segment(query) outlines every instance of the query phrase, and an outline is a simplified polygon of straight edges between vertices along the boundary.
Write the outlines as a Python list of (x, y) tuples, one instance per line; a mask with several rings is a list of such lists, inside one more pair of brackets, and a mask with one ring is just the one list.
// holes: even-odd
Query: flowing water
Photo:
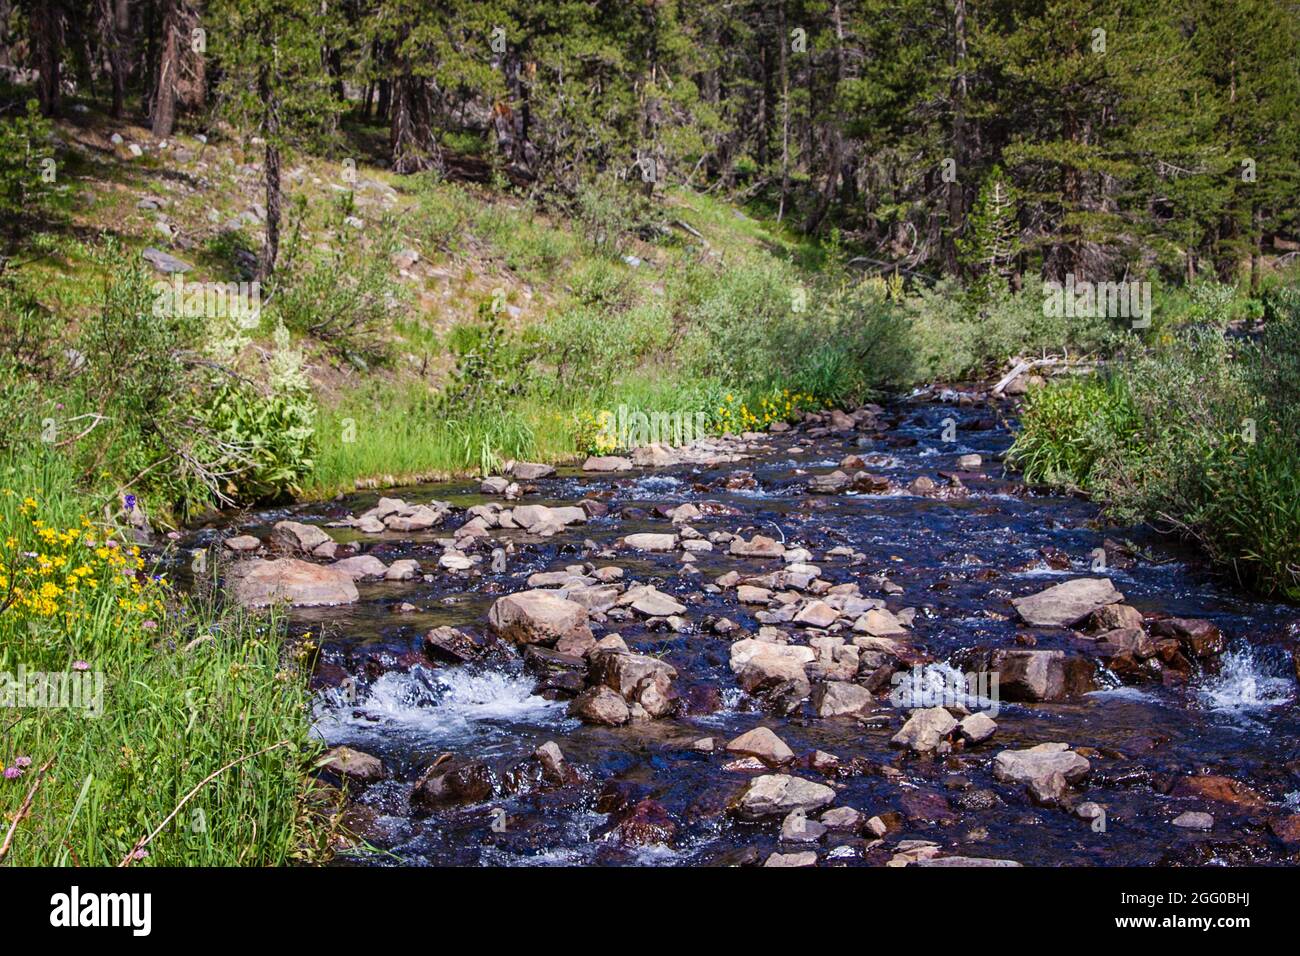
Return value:
[[(1234, 864), (1284, 861), (1288, 857), (1267, 823), (1300, 807), (1299, 716), (1290, 650), (1299, 634), (1296, 608), (1246, 598), (1209, 574), (1188, 554), (1137, 529), (1105, 528), (1088, 501), (1032, 493), (997, 465), (1012, 436), (993, 408), (914, 400), (890, 407), (886, 438), (834, 435), (812, 440), (798, 430), (772, 437), (772, 452), (749, 462), (595, 476), (564, 468), (519, 503), (569, 504), (598, 491), (610, 514), (542, 540), (518, 531), (493, 531), (496, 542), (515, 541), (505, 573), (455, 574), (436, 568), (444, 530), (371, 536), (331, 528), (340, 543), (355, 541), (386, 562), (413, 557), (435, 576), (431, 582), (359, 582), (360, 604), (292, 612), (291, 630), (321, 635), (324, 653), (315, 679), (314, 730), (330, 745), (345, 744), (383, 758), (388, 779), (354, 793), (348, 821), (375, 849), (341, 855), (339, 863), (435, 865), (698, 864), (762, 858), (780, 848), (780, 819), (749, 824), (727, 813), (727, 804), (754, 772), (727, 768), (729, 754), (695, 752), (691, 743), (705, 736), (722, 743), (760, 724), (771, 727), (799, 756), (825, 750), (853, 770), (836, 777), (836, 803), (870, 815), (901, 811), (904, 825), (881, 843), (860, 835), (833, 834), (814, 846), (822, 863), (880, 864), (907, 838), (934, 841), (947, 854), (1014, 859), (1026, 864)], [(586, 541), (603, 548), (630, 532), (671, 530), (654, 506), (720, 501), (739, 513), (691, 521), (697, 530), (761, 533), (810, 548), (825, 580), (861, 583), (864, 596), (882, 596), (865, 579), (882, 573), (903, 589), (888, 604), (917, 609), (910, 641), (935, 658), (933, 679), (942, 680), (972, 647), (1015, 647), (1020, 627), (1008, 600), (1091, 571), (1092, 553), (1108, 538), (1135, 543), (1140, 555), (1134, 566), (1103, 571), (1139, 610), (1212, 620), (1230, 641), (1217, 669), (1198, 670), (1187, 683), (1127, 685), (1103, 673), (1099, 691), (1063, 703), (1000, 704), (993, 740), (943, 757), (906, 755), (888, 743), (906, 715), (887, 706), (864, 720), (766, 713), (739, 687), (727, 663), (730, 641), (701, 627), (707, 615), (724, 615), (754, 633), (759, 626), (732, 590), (706, 594), (701, 587), (727, 571), (771, 572), (781, 563), (700, 553), (698, 575), (682, 574), (680, 552), (591, 558)], [(679, 672), (674, 685), (691, 714), (615, 728), (588, 726), (567, 715), (566, 703), (534, 692), (538, 680), (509, 647), (476, 664), (440, 665), (423, 656), (422, 635), (443, 623), (482, 634), (494, 599), (526, 588), (528, 575), (586, 561), (623, 566), (629, 580), (653, 584), (687, 603), (688, 633), (648, 629), (643, 621), (598, 624), (596, 634), (619, 632), (633, 650), (661, 656)], [(1064, 808), (1036, 806), (1018, 787), (994, 781), (990, 767), (996, 752), (1050, 741), (1086, 748), (1093, 769), (1077, 795), (1106, 807), (1106, 826), (1097, 829)], [(868, 469), (903, 489), (920, 474), (935, 478), (967, 452), (983, 455), (988, 478), (966, 478), (967, 495), (946, 500), (907, 493), (809, 495), (804, 484), (849, 454), (872, 455)], [(410, 790), (419, 773), (445, 753), (477, 757), (492, 766), (496, 790), (491, 800), (419, 817), (410, 813)], [(620, 839), (608, 810), (647, 797), (658, 801), (673, 830), (666, 842), (641, 847)], [(265, 537), (276, 520), (333, 521), (372, 506), (378, 494), (359, 494), (327, 504), (241, 515), (237, 530)], [(1194, 773), (1228, 776), (1260, 793), (1266, 805), (1245, 806), (1167, 795), (1173, 780)], [(489, 501), (473, 481), (385, 491), (412, 502), (447, 501), (461, 508)], [(562, 788), (540, 786), (532, 753), (553, 740), (585, 780)], [(1186, 810), (1208, 810), (1217, 818), (1211, 831), (1177, 830), (1170, 821)], [(1070, 647), (1070, 631), (1035, 631), (1039, 647)], [(724, 479), (738, 470), (753, 472), (753, 487), (728, 490)], [(201, 545), (233, 531), (227, 526), (197, 531), (190, 544)], [(867, 556), (859, 565), (825, 553), (843, 544)], [(1070, 558), (1069, 570), (1052, 570), (1042, 549), (1056, 549)], [(947, 418), (957, 422), (956, 442), (942, 441)], [(819, 782), (824, 777), (804, 766), (792, 771)], [(393, 613), (405, 601), (417, 611)]]

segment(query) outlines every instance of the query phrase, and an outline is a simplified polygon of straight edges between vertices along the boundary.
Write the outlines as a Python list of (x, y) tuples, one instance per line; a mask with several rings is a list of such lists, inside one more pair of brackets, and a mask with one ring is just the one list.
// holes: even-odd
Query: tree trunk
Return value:
[(151, 114), (151, 126), (153, 135), (160, 138), (170, 136), (174, 128), (176, 112), (177, 90), (181, 65), (181, 45), (186, 41), (181, 35), (182, 24), (181, 19), (180, 0), (163, 0), (161, 48)]
[(390, 145), (391, 167), (396, 173), (407, 174), (441, 165), (440, 152), (433, 140), (430, 116), (429, 94), (426, 79), (402, 72), (395, 81), (390, 130)]
[(965, 201), (962, 178), (967, 175), (965, 132), (965, 107), (967, 95), (967, 81), (965, 71), (966, 49), (966, 0), (955, 0), (953, 34), (953, 65), (955, 69), (951, 92), (953, 114), (952, 137), (953, 158), (956, 164), (957, 176), (947, 185), (948, 226), (943, 243), (945, 269), (951, 275), (958, 275), (960, 271), (957, 254), (956, 241), (964, 225)]
[(126, 82), (126, 65), (121, 34), (118, 30), (121, 26), (121, 15), (126, 10), (124, 0), (96, 0), (96, 10), (99, 30), (109, 65), (112, 89), (112, 103), (110, 113), (113, 118), (122, 118), (124, 109)]
[[(265, 140), (264, 175), (266, 206), (265, 240), (263, 245), (259, 267), (259, 277), (264, 281), (270, 278), (274, 271), (278, 257), (279, 235), (282, 201), (280, 159), (280, 123), (278, 98), (272, 81), (270, 62), (263, 62), (258, 72), (258, 95), (262, 104), (264, 119), (262, 132)], [(267, 35), (270, 31), (269, 25), (263, 27), (264, 46), (271, 47), (272, 38)]]
[[(815, 204), (804, 224), (804, 232), (811, 235), (819, 228), (829, 210), (841, 176), (843, 157), (843, 147), (842, 136), (837, 116), (832, 112), (828, 125), (827, 176)], [(832, 105), (838, 102), (840, 87), (843, 76), (843, 27), (839, 0), (835, 0), (832, 9), (833, 22), (835, 26), (836, 40), (834, 51), (834, 82), (830, 96)]]
[(789, 188), (789, 86), (788, 47), (789, 41), (786, 8), (786, 3), (782, 0), (779, 9), (779, 67), (782, 90), (782, 135), (781, 180), (780, 196), (777, 219), (778, 224), (783, 220)]
[(38, 99), (42, 114), (48, 117), (58, 116), (61, 112), (60, 67), (63, 44), (63, 14), (61, 0), (37, 0), (30, 14), (31, 39), (35, 65), (39, 73), (37, 84)]

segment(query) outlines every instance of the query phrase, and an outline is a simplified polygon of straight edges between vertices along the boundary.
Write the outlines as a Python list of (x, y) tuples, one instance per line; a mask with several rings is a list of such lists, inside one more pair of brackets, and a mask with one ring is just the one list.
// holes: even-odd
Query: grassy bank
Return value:
[(298, 660), (285, 657), (277, 621), (222, 610), (208, 599), (176, 594), (122, 529), (85, 512), (88, 496), (74, 485), (66, 460), (51, 455), (6, 462), (0, 496), (0, 676), (0, 840), (5, 864), (18, 865), (114, 866), (129, 858), (134, 865), (275, 865), (324, 852), (319, 821), (309, 827), (306, 769), (317, 747), (307, 739), (306, 682)]
[(1083, 489), (1098, 498), (1118, 521), (1144, 521), (1192, 540), (1240, 583), (1264, 592), (1300, 601), (1300, 457), (1295, 444), (1300, 431), (1300, 297), (1294, 289), (1281, 289), (1264, 301), (1268, 322), (1256, 340), (1225, 334), (1224, 323), (1208, 316), (1205, 322), (1170, 335), (1164, 343), (1118, 366), (1108, 375), (1052, 385), (1031, 395), (1011, 457), (1030, 480)]

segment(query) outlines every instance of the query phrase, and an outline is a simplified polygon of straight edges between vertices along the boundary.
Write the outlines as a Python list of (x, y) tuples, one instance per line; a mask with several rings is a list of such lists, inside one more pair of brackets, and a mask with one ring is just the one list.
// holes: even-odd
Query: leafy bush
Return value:
[(1228, 569), (1243, 583), (1294, 599), (1300, 598), (1300, 456), (1294, 440), (1300, 433), (1300, 412), (1294, 399), (1300, 392), (1300, 306), (1300, 298), (1281, 307), (1257, 343), (1231, 339), (1209, 324), (1186, 329), (1166, 347), (1137, 359), (1112, 381), (1091, 380), (1045, 388), (1030, 399), (1010, 458), (1032, 479), (1087, 488), (1103, 499), (1111, 516), (1122, 521), (1141, 520), (1196, 540), (1211, 558)]
[(1096, 486), (1094, 468), (1103, 457), (1135, 453), (1133, 441), (1138, 429), (1136, 411), (1124, 380), (1117, 378), (1090, 377), (1054, 382), (1030, 392), (1021, 415), (1022, 428), (1008, 456), (1008, 463), (1022, 470), (1027, 481), (1087, 488)]

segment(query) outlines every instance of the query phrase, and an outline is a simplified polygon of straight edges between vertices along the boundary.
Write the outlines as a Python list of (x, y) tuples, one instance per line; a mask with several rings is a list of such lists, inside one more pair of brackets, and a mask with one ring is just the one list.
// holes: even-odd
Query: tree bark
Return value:
[(151, 127), (153, 135), (160, 138), (170, 136), (174, 128), (178, 85), (181, 66), (181, 45), (184, 41), (180, 34), (182, 26), (181, 19), (180, 0), (164, 0), (161, 46), (151, 114)]
[(959, 275), (960, 269), (957, 254), (956, 241), (964, 225), (965, 211), (965, 199), (962, 178), (966, 175), (965, 106), (967, 95), (967, 80), (965, 72), (966, 48), (966, 0), (955, 0), (953, 27), (953, 65), (955, 71), (951, 89), (953, 114), (952, 137), (953, 158), (956, 164), (957, 174), (953, 182), (947, 184), (948, 226), (943, 243), (945, 269), (951, 275)]
[[(258, 94), (263, 110), (263, 135), (265, 140), (264, 173), (266, 208), (265, 237), (259, 265), (259, 277), (264, 281), (270, 278), (274, 271), (278, 257), (279, 235), (282, 203), (280, 158), (280, 123), (278, 99), (273, 82), (271, 62), (264, 60), (258, 70)], [(264, 46), (269, 50), (273, 43), (270, 24), (265, 24), (262, 29)]]
[(36, 0), (29, 18), (34, 59), (39, 76), (37, 83), (38, 100), (42, 114), (48, 117), (58, 116), (61, 111), (60, 66), (63, 47), (63, 13), (61, 0)]
[[(842, 136), (837, 116), (832, 112), (828, 125), (827, 166), (827, 176), (817, 199), (804, 224), (804, 232), (811, 235), (819, 228), (829, 210), (841, 176), (843, 157), (843, 147)], [(840, 0), (835, 0), (832, 9), (833, 22), (835, 27), (836, 43), (834, 50), (834, 82), (830, 96), (832, 107), (838, 101), (840, 86), (843, 76), (843, 29)]]
[(121, 33), (119, 31), (121, 13), (125, 12), (125, 3), (121, 0), (96, 0), (96, 9), (99, 30), (109, 65), (112, 90), (112, 100), (110, 115), (114, 118), (121, 118), (124, 110), (126, 82), (126, 64)]

